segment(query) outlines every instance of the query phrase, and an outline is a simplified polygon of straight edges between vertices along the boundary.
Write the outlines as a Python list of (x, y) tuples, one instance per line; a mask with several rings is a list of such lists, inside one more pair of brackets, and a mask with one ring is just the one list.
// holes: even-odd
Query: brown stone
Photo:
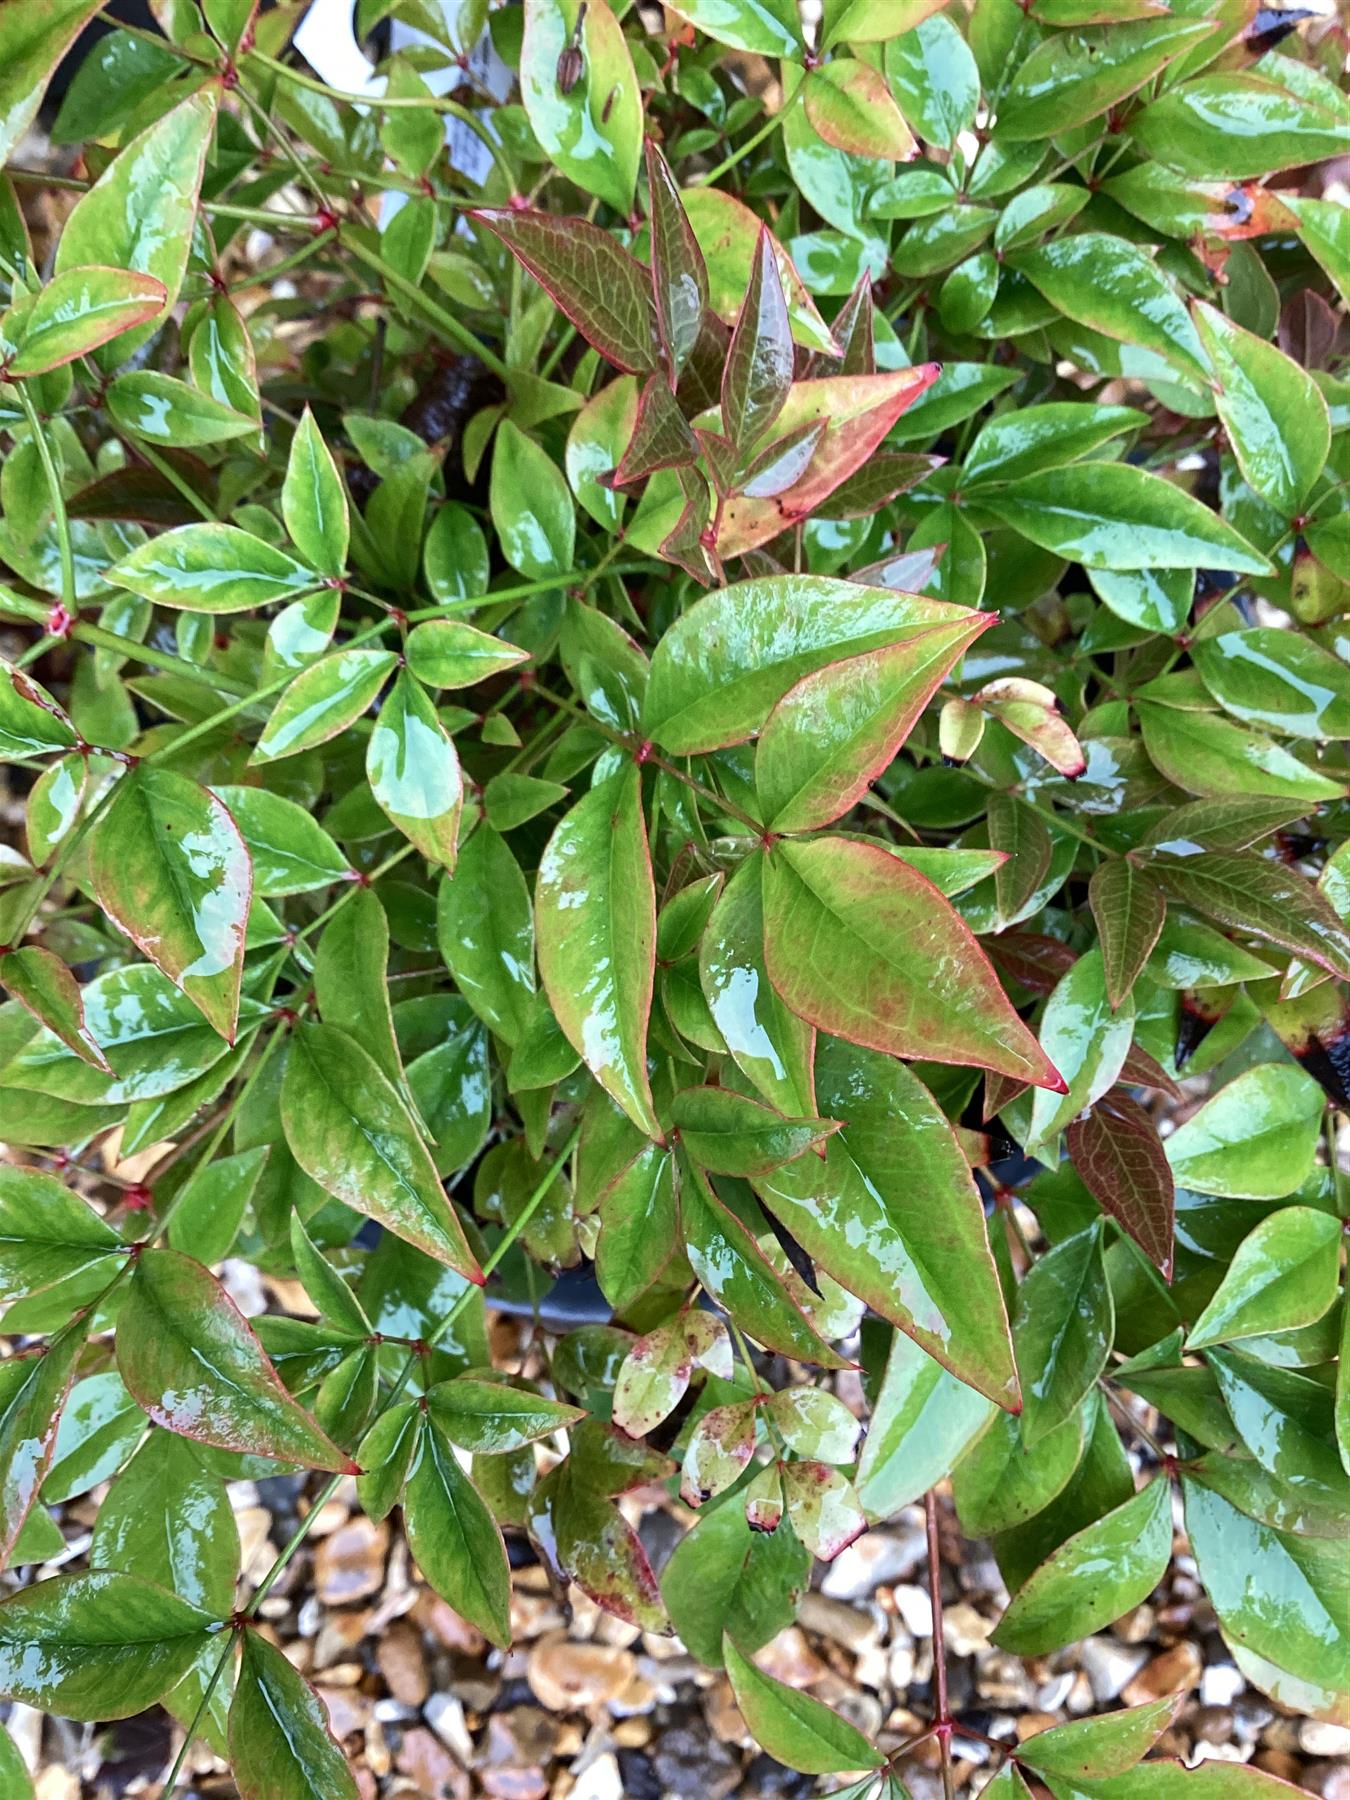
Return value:
[(559, 1633), (540, 1640), (530, 1652), (527, 1675), (531, 1690), (548, 1711), (559, 1713), (601, 1705), (623, 1693), (636, 1672), (633, 1652), (621, 1647), (594, 1642), (576, 1644)]
[(379, 1592), (382, 1582), (389, 1535), (388, 1524), (357, 1515), (335, 1530), (319, 1544), (315, 1557), (315, 1588), (320, 1601), (328, 1605), (343, 1605), (367, 1598)]
[(377, 1663), (392, 1696), (403, 1704), (419, 1707), (425, 1703), (430, 1687), (419, 1631), (407, 1621), (398, 1621), (384, 1632), (376, 1646)]
[(1123, 1688), (1122, 1697), (1126, 1705), (1139, 1705), (1183, 1689), (1189, 1690), (1198, 1684), (1202, 1670), (1202, 1659), (1198, 1647), (1190, 1641), (1181, 1641), (1151, 1659)]
[(405, 1733), (396, 1759), (399, 1772), (414, 1782), (419, 1790), (431, 1800), (467, 1800), (471, 1792), (470, 1777), (435, 1735), (425, 1728), (419, 1727)]

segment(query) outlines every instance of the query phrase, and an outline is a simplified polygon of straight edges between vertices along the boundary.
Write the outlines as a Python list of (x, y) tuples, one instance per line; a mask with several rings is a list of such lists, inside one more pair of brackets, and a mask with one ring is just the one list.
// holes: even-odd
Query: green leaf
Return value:
[(529, 652), (458, 620), (429, 620), (414, 627), (407, 639), (405, 649), (409, 670), (421, 681), (436, 688), (458, 688), (470, 686), (530, 660)]
[(1185, 1698), (1180, 1692), (1096, 1718), (1080, 1719), (1036, 1733), (1021, 1742), (1017, 1759), (1040, 1774), (1071, 1779), (1097, 1779), (1121, 1774), (1138, 1764), (1174, 1720)]
[(815, 1075), (819, 1105), (845, 1122), (827, 1143), (824, 1163), (811, 1156), (756, 1183), (765, 1203), (823, 1270), (910, 1335), (952, 1373), (1002, 1406), (1014, 1403), (1016, 1385), (1003, 1301), (985, 1232), (983, 1210), (973, 1179), (946, 1117), (915, 1075), (890, 1057), (823, 1037), (817, 1054)]
[(379, 1521), (386, 1517), (401, 1496), (406, 1478), (422, 1434), (422, 1412), (418, 1401), (404, 1401), (392, 1405), (378, 1417), (359, 1444), (357, 1458), (363, 1470), (357, 1481), (358, 1495), (363, 1509), (372, 1520)]
[(1280, 744), (1214, 715), (1136, 699), (1135, 703), (1144, 744), (1153, 763), (1170, 781), (1193, 793), (1215, 797), (1244, 792), (1265, 796), (1296, 798), (1312, 801), (1338, 799), (1345, 793), (1344, 785), (1314, 770)]
[(971, 644), (995, 621), (995, 615), (975, 613), (958, 622), (934, 626), (896, 644), (831, 663), (803, 677), (776, 703), (758, 742), (755, 764), (756, 788), (769, 830), (800, 833), (827, 825), (847, 812), (891, 762), (936, 690)]
[(1102, 1628), (1144, 1600), (1162, 1578), (1170, 1558), (1172, 1533), (1170, 1483), (1158, 1476), (1132, 1498), (1067, 1540), (1032, 1574), (1009, 1605), (991, 1639), (999, 1648), (1021, 1656), (1045, 1654)]
[(708, 36), (735, 49), (800, 62), (803, 52), (801, 19), (791, 0), (680, 0), (679, 4), (669, 8)]
[(1350, 673), (1343, 662), (1308, 639), (1282, 628), (1259, 627), (1229, 632), (1195, 643), (1190, 655), (1208, 690), (1225, 710), (1241, 720), (1296, 737), (1326, 740), (1350, 735)]
[(1036, 1453), (1039, 1457), (1074, 1427), (1084, 1446), (1073, 1473), (1049, 1503), (1020, 1523), (995, 1535), (993, 1546), (999, 1569), (1010, 1591), (1016, 1591), (1049, 1555), (1075, 1533), (1130, 1498), (1134, 1491), (1134, 1475), (1115, 1423), (1100, 1389), (1086, 1401), (1079, 1420), (1068, 1422), (1041, 1442)]
[(906, 31), (902, 15), (895, 18), (894, 35), (886, 34), (885, 67), (892, 92), (916, 134), (927, 142), (950, 151), (960, 133), (973, 123), (980, 96), (980, 78), (974, 56), (953, 21), (938, 13)]
[(815, 1030), (787, 1010), (769, 981), (764, 965), (762, 887), (757, 860), (749, 856), (731, 877), (714, 908), (700, 944), (700, 980), (712, 1017), (734, 1061), (751, 1083), (779, 1110), (796, 1117), (815, 1113), (813, 1065)]
[(464, 784), (457, 752), (424, 688), (405, 672), (397, 677), (374, 722), (367, 749), (366, 772), (374, 800), (422, 856), (450, 870), (455, 864)]
[(1205, 1358), (1242, 1442), (1261, 1466), (1293, 1495), (1323, 1509), (1350, 1506), (1350, 1477), (1345, 1473), (1333, 1443), (1333, 1398), (1322, 1381), (1294, 1371), (1265, 1365), (1235, 1352), (1210, 1348)]
[(371, 1057), (354, 1040), (331, 1025), (303, 1023), (293, 1032), (281, 1094), (281, 1116), (287, 1143), (298, 1164), (323, 1190), (473, 1281), (482, 1279), (456, 1216), (443, 1191), (432, 1160), (396, 1090)]
[(204, 1267), (175, 1250), (146, 1250), (139, 1258), (117, 1325), (117, 1365), (128, 1390), (156, 1423), (199, 1442), (315, 1469), (346, 1470), (349, 1462), (286, 1391), (251, 1327), (219, 1282)]
[(964, 462), (964, 486), (973, 486), (1016, 479), (1074, 462), (1114, 438), (1143, 426), (1147, 415), (1133, 408), (1059, 402), (1021, 408), (994, 416), (979, 431)]
[(1347, 1572), (1341, 1547), (1331, 1542), (1277, 1532), (1245, 1516), (1214, 1491), (1195, 1481), (1183, 1479), (1186, 1529), (1204, 1586), (1229, 1637), (1299, 1677), (1343, 1691), (1350, 1683), (1350, 1633), (1347, 1629)]
[[(1210, 20), (1166, 17), (1090, 27), (1045, 38), (1019, 67), (998, 106), (997, 128), (1000, 142), (1053, 137), (1102, 114), (1145, 85), (1179, 55), (1208, 38), (1215, 28)], [(1102, 12), (1093, 6), (1092, 15), (1100, 17)]]
[(114, 1370), (105, 1370), (75, 1382), (61, 1411), (51, 1465), (43, 1483), (42, 1498), (45, 1504), (56, 1504), (88, 1492), (120, 1470), (145, 1433), (148, 1421)]
[(193, 448), (253, 434), (257, 429), (257, 420), (188, 383), (154, 370), (134, 370), (117, 376), (108, 386), (104, 398), (111, 418), (124, 433), (151, 443), (183, 449)]
[(304, 668), (281, 694), (250, 760), (254, 764), (280, 760), (322, 744), (343, 732), (370, 707), (398, 661), (393, 652), (371, 649), (348, 649), (335, 652)]
[(314, 993), (323, 1022), (352, 1038), (396, 1088), (403, 1084), (403, 1070), (395, 1033), (388, 980), (389, 942), (388, 922), (379, 896), (369, 889), (359, 889), (348, 897), (323, 930), (313, 968)]
[(1208, 377), (1208, 364), (1196, 328), (1169, 280), (1146, 251), (1120, 238), (1092, 231), (1065, 236), (1039, 247), (1016, 251), (1008, 257), (1008, 264), (1022, 273), (1057, 310), (1079, 323), (1118, 341), (1152, 350), (1190, 381)]
[(1279, 1199), (1296, 1191), (1310, 1175), (1316, 1154), (1324, 1098), (1316, 1082), (1291, 1062), (1262, 1064), (1246, 1069), (1213, 1096), (1166, 1140), (1166, 1154), (1178, 1184), (1196, 1192), (1246, 1199)]
[(1192, 1351), (1209, 1345), (1295, 1329), (1322, 1317), (1334, 1303), (1338, 1290), (1340, 1223), (1334, 1216), (1303, 1206), (1288, 1206), (1268, 1215), (1242, 1240), (1219, 1286), (1192, 1329), (1185, 1346)]
[(609, 232), (585, 219), (559, 217), (538, 210), (505, 208), (473, 211), (471, 218), (497, 236), (541, 285), (587, 341), (622, 372), (651, 374), (661, 368), (661, 342), (648, 272)]
[(310, 410), (307, 406), (292, 439), (281, 494), (282, 515), (289, 535), (304, 558), (325, 576), (340, 577), (345, 567), (350, 531), (348, 500), (334, 461)]
[(754, 1740), (776, 1760), (805, 1774), (820, 1774), (884, 1766), (884, 1757), (858, 1730), (822, 1702), (765, 1674), (738, 1648), (729, 1633), (724, 1633), (722, 1647), (725, 1665), (738, 1706)]
[(29, 1012), (60, 1039), (75, 1055), (110, 1076), (112, 1070), (99, 1046), (86, 1027), (80, 989), (69, 969), (51, 952), (37, 945), (27, 945), (0, 954), (0, 982)]
[(855, 1486), (867, 1516), (875, 1521), (892, 1517), (952, 1471), (962, 1454), (995, 1415), (991, 1401), (955, 1377), (904, 1332), (893, 1331), (889, 1353), (858, 1464)]
[(1029, 1448), (1070, 1417), (1102, 1373), (1113, 1341), (1115, 1321), (1111, 1290), (1107, 1280), (1100, 1223), (1096, 1223), (1060, 1242), (1034, 1262), (1019, 1289), (1012, 1333), (1023, 1399), (1022, 1438)]
[(40, 1351), (6, 1360), (0, 1380), (0, 1564), (7, 1562), (54, 1457), (58, 1425), (73, 1379), (76, 1361), (84, 1346), (85, 1330), (77, 1322)]
[[(598, 1494), (588, 1480), (592, 1466), (582, 1461), (575, 1437), (572, 1455), (540, 1482), (530, 1499), (530, 1529), (536, 1541), (550, 1545), (555, 1565), (600, 1607), (629, 1624), (658, 1634), (670, 1631), (659, 1587), (637, 1534), (611, 1499)], [(657, 1472), (668, 1466), (657, 1458)]]
[(510, 1577), (502, 1535), (486, 1506), (457, 1462), (450, 1443), (433, 1418), (420, 1437), (417, 1458), (408, 1480), (404, 1498), (405, 1526), (414, 1561), (431, 1587), (465, 1619), (478, 1627), (491, 1642), (503, 1648), (510, 1647)]
[(145, 541), (107, 569), (107, 580), (155, 603), (182, 610), (216, 614), (248, 611), (274, 601), (288, 599), (319, 582), (315, 572), (282, 550), (236, 526), (214, 522), (183, 525)]
[(786, 299), (770, 236), (765, 228), (758, 239), (746, 294), (733, 331), (721, 379), (721, 426), (741, 462), (780, 414), (792, 384), (794, 356)]
[(750, 1336), (770, 1350), (827, 1368), (839, 1368), (843, 1363), (810, 1323), (741, 1219), (718, 1197), (702, 1172), (685, 1163), (681, 1191), (682, 1222), (690, 1265), (712, 1299)]
[(46, 690), (21, 669), (0, 660), (0, 755), (8, 760), (73, 748), (79, 740), (65, 711)]
[(696, 1367), (728, 1381), (732, 1373), (732, 1351), (725, 1324), (713, 1314), (682, 1309), (672, 1320), (637, 1339), (619, 1367), (613, 1394), (613, 1424), (631, 1438), (642, 1438), (669, 1416), (688, 1390)]
[[(165, 289), (164, 310), (176, 303), (185, 274), (205, 162), (216, 119), (217, 94), (207, 86), (172, 107), (118, 152), (94, 186), (81, 197), (67, 220), (56, 245), (55, 274), (96, 265), (128, 270), (157, 279)], [(95, 360), (106, 374), (125, 360), (153, 329), (147, 324), (96, 351)]]
[(818, 134), (830, 145), (854, 155), (908, 160), (915, 152), (914, 139), (881, 74), (869, 64), (853, 58), (837, 58), (809, 72), (804, 85), (803, 101), (807, 117)]
[(1307, 101), (1254, 71), (1226, 70), (1179, 84), (1143, 108), (1131, 121), (1127, 132), (1141, 152), (1185, 173), (1211, 181), (1257, 178), (1338, 154), (1345, 130), (1344, 119), (1328, 108)]
[(451, 1442), (478, 1455), (509, 1453), (573, 1425), (586, 1414), (580, 1409), (501, 1383), (462, 1377), (433, 1386), (427, 1393), (428, 1415)]
[(99, 8), (95, 0), (50, 0), (39, 10), (31, 7), (9, 8), (0, 23), (0, 161), (7, 162), (39, 111), (50, 77), (81, 30)]
[(230, 812), (247, 848), (253, 868), (254, 895), (273, 898), (309, 892), (352, 878), (351, 864), (330, 834), (297, 802), (261, 787), (220, 785), (211, 790)]
[(1066, 1128), (1069, 1156), (1078, 1174), (1098, 1205), (1132, 1237), (1168, 1281), (1173, 1271), (1174, 1214), (1174, 1181), (1164, 1146), (1152, 1117), (1130, 1095), (1117, 1091), (1102, 1097), (1087, 1114), (1071, 1121)]
[(92, 833), (89, 848), (90, 877), (100, 905), (143, 952), (174, 982), (230, 1044), (234, 1041), (239, 1015), (246, 928), (252, 892), (252, 871), (247, 847), (226, 806), (207, 789), (174, 770), (142, 764), (125, 774)]
[(0, 1166), (0, 1302), (8, 1302), (40, 1291), (94, 1267), (123, 1248), (117, 1233), (79, 1197), (53, 1176), (7, 1163)]
[(112, 1484), (99, 1509), (89, 1556), (95, 1567), (118, 1570), (152, 1582), (218, 1618), (231, 1612), (240, 1560), (239, 1534), (224, 1480), (207, 1469), (194, 1447), (185, 1439), (167, 1431), (151, 1431)]
[(662, 1587), (673, 1627), (692, 1654), (712, 1667), (721, 1664), (724, 1632), (734, 1638), (744, 1654), (752, 1653), (793, 1621), (810, 1576), (811, 1558), (786, 1522), (770, 1535), (753, 1531), (747, 1522), (741, 1495), (733, 1493), (705, 1512), (678, 1544), (663, 1572)]
[(1034, 1153), (1115, 1084), (1133, 1039), (1134, 1004), (1126, 998), (1113, 1009), (1107, 996), (1103, 952), (1094, 948), (1078, 958), (1053, 989), (1041, 1017), (1040, 1038), (1044, 1051), (1068, 1082), (1064, 1095), (1041, 1091), (1035, 1097), (1026, 1148)]
[(31, 1776), (13, 1740), (6, 1731), (0, 1728), (0, 1783), (11, 1800), (34, 1800), (34, 1790)]
[(601, 1290), (616, 1312), (622, 1314), (654, 1282), (676, 1250), (679, 1235), (673, 1154), (667, 1149), (648, 1142), (606, 1187), (599, 1203), (600, 1235), (595, 1254), (596, 1274)]
[(540, 860), (535, 895), (540, 970), (546, 992), (563, 1032), (598, 1080), (643, 1133), (660, 1141), (647, 1073), (646, 1042), (654, 979), (655, 903), (652, 870), (642, 806), (640, 771), (631, 762), (624, 771), (594, 786), (558, 824)]
[(822, 1143), (838, 1125), (832, 1120), (786, 1118), (757, 1101), (718, 1086), (682, 1089), (671, 1102), (671, 1120), (687, 1153), (703, 1167), (714, 1173), (745, 1177), (767, 1174)]
[(345, 1754), (333, 1736), (324, 1703), (280, 1650), (250, 1627), (242, 1633), (242, 1657), (228, 1723), (231, 1770), (244, 1800), (279, 1800), (282, 1795), (309, 1793), (327, 1800), (356, 1800), (358, 1790)]
[(686, 756), (746, 740), (764, 725), (775, 705), (803, 676), (848, 656), (890, 645), (939, 623), (970, 620), (966, 610), (941, 602), (816, 576), (777, 576), (741, 583), (706, 596), (686, 610), (656, 645), (643, 713), (643, 729), (669, 753)]
[(23, 319), (18, 350), (8, 361), (7, 373), (10, 378), (38, 375), (82, 357), (122, 332), (161, 314), (167, 297), (163, 283), (153, 277), (118, 268), (85, 267), (66, 271), (41, 290)]
[(547, 453), (507, 418), (499, 427), (492, 465), (490, 492), (491, 517), (507, 562), (529, 581), (564, 572), (572, 565), (575, 534), (575, 509), (565, 478)]
[(1089, 886), (1089, 902), (1099, 935), (1107, 996), (1113, 1009), (1124, 1004), (1159, 938), (1166, 915), (1165, 896), (1148, 872), (1125, 858), (1113, 858), (1102, 862), (1094, 873)]
[[(748, 283), (762, 222), (746, 204), (720, 189), (705, 185), (686, 189), (682, 195), (686, 213), (707, 267), (710, 309), (720, 318), (732, 324), (738, 312)], [(794, 338), (799, 344), (834, 355), (839, 350), (788, 255), (775, 238), (775, 253), (788, 303)]]
[(972, 1538), (1005, 1532), (1040, 1514), (1065, 1489), (1077, 1468), (1084, 1441), (1084, 1412), (1080, 1408), (1058, 1426), (1043, 1434), (1035, 1445), (1026, 1444), (1018, 1416), (999, 1412), (958, 1463), (953, 1478), (953, 1491), (962, 1530)]
[(114, 1571), (93, 1571), (44, 1581), (11, 1595), (0, 1606), (0, 1691), (16, 1700), (66, 1717), (93, 1721), (129, 1717), (153, 1705), (182, 1676), (203, 1645), (214, 1622), (212, 1615), (147, 1582)]
[(1310, 376), (1280, 350), (1236, 324), (1212, 306), (1196, 302), (1195, 321), (1214, 367), (1216, 407), (1247, 484), (1286, 518), (1292, 516), (1304, 502), (1323, 468), (1330, 446), (1330, 423), (1323, 397)]
[[(580, 0), (530, 0), (520, 58), (520, 89), (531, 127), (547, 155), (573, 182), (626, 216), (632, 211), (641, 152), (642, 101), (626, 39), (606, 0), (589, 0), (583, 11)], [(579, 54), (570, 81), (559, 76), (569, 47)]]
[(498, 832), (482, 823), (465, 839), (454, 874), (441, 882), (437, 912), (437, 939), (442, 955), (462, 995), (485, 1024), (508, 1044), (515, 1045), (525, 1028), (535, 990), (534, 922), (529, 891), (514, 855)]
[(829, 836), (807, 842), (783, 841), (764, 858), (765, 960), (771, 982), (790, 1009), (824, 1031), (890, 1054), (976, 1064), (1063, 1092), (1063, 1081), (1010, 1005), (982, 951), (957, 913), (923, 876), (876, 844)]
[(981, 495), (982, 505), (1035, 544), (1092, 569), (1115, 571), (1205, 567), (1258, 575), (1270, 572), (1267, 560), (1221, 518), (1172, 483), (1132, 465), (1090, 462), (1018, 479)]

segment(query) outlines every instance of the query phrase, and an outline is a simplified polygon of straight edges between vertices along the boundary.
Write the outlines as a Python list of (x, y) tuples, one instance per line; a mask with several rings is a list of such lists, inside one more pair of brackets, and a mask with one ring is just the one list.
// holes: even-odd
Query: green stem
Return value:
[(189, 1725), (186, 1729), (184, 1739), (161, 1788), (161, 1800), (170, 1800), (176, 1787), (189, 1751), (208, 1709), (211, 1699), (223, 1673), (234, 1645), (234, 1633), (226, 1633), (222, 1652), (203, 1691), (202, 1697)]
[(73, 614), (76, 608), (76, 593), (73, 551), (68, 517), (59, 476), (39, 414), (23, 379), (11, 383), (35, 440), (50, 495), (59, 550), (63, 603), (68, 613)]
[(419, 311), (450, 342), (463, 352), (476, 357), (505, 383), (511, 372), (502, 358), (484, 344), (453, 315), (430, 298), (415, 284), (407, 279), (356, 238), (344, 232), (341, 240), (344, 248), (375, 272), (415, 310)]
[(697, 177), (696, 185), (703, 186), (713, 185), (770, 137), (783, 123), (791, 109), (797, 104), (805, 84), (803, 80), (777, 113), (770, 116), (764, 123), (748, 140), (713, 169)]

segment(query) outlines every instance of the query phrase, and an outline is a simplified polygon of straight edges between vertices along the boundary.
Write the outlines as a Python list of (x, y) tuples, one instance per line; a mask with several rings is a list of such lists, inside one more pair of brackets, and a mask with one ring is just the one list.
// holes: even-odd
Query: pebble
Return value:
[(541, 1704), (551, 1712), (565, 1712), (601, 1705), (622, 1693), (636, 1674), (636, 1660), (631, 1650), (599, 1643), (577, 1643), (560, 1634), (543, 1639), (531, 1650), (528, 1666), (528, 1683)]
[(652, 1764), (659, 1783), (658, 1794), (662, 1788), (677, 1800), (723, 1800), (740, 1786), (741, 1760), (696, 1722), (668, 1727), (658, 1739), (653, 1753)]
[(1299, 1727), (1299, 1743), (1304, 1752), (1315, 1757), (1333, 1759), (1350, 1757), (1350, 1728), (1329, 1722), (1306, 1718)]
[(1113, 1638), (1099, 1635), (1087, 1638), (1079, 1648), (1078, 1660), (1090, 1683), (1092, 1694), (1100, 1705), (1116, 1699), (1149, 1659), (1145, 1649), (1123, 1645)]
[(925, 1588), (913, 1585), (902, 1585), (895, 1588), (895, 1599), (898, 1610), (908, 1631), (916, 1638), (931, 1638), (933, 1633), (933, 1621), (931, 1599)]
[(424, 1795), (446, 1796), (448, 1800), (466, 1800), (471, 1792), (470, 1778), (467, 1772), (431, 1731), (419, 1727), (405, 1733), (397, 1757), (397, 1766)]
[[(943, 1634), (945, 1644), (949, 1651), (959, 1656), (973, 1655), (986, 1647), (994, 1621), (985, 1617), (968, 1603), (962, 1602), (944, 1609)], [(930, 1634), (931, 1630), (931, 1608), (930, 1604)]]
[(817, 1634), (856, 1654), (880, 1641), (882, 1627), (874, 1614), (868, 1610), (830, 1598), (822, 1593), (811, 1591), (804, 1597), (799, 1613), (799, 1622), (806, 1631)]
[(1189, 1690), (1198, 1684), (1202, 1670), (1202, 1660), (1198, 1646), (1189, 1640), (1183, 1640), (1152, 1658), (1121, 1690), (1121, 1696), (1128, 1705), (1137, 1705), (1185, 1689)]
[(881, 1586), (891, 1584), (914, 1572), (926, 1554), (925, 1534), (919, 1529), (869, 1531), (839, 1554), (829, 1566), (821, 1584), (822, 1591), (832, 1599), (863, 1599)]
[(348, 1604), (378, 1594), (383, 1581), (384, 1563), (389, 1541), (389, 1530), (386, 1521), (377, 1523), (362, 1515), (356, 1515), (323, 1539), (316, 1550), (314, 1562), (315, 1588), (320, 1601), (331, 1606)]
[(1211, 1706), (1227, 1706), (1242, 1693), (1245, 1683), (1242, 1673), (1232, 1663), (1212, 1663), (1202, 1671), (1199, 1690), (1202, 1703)]
[(466, 1725), (463, 1704), (447, 1693), (434, 1693), (424, 1707), (424, 1717), (436, 1736), (467, 1765), (472, 1761), (474, 1753), (473, 1742)]
[(419, 1708), (425, 1703), (431, 1688), (420, 1636), (415, 1627), (405, 1621), (399, 1621), (388, 1628), (379, 1638), (376, 1649), (377, 1664), (392, 1696), (404, 1704)]

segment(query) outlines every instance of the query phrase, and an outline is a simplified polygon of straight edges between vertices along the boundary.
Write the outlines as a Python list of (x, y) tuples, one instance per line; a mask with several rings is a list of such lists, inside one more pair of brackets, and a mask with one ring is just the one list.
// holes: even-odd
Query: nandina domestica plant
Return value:
[[(859, 1800), (903, 1796), (907, 1742), (861, 1730), (754, 1659), (794, 1617), (813, 1571), (873, 1524), (925, 1503), (936, 1619), (931, 1718), (949, 1785), (953, 1732), (940, 1607), (939, 1523), (990, 1543), (1008, 1596), (993, 1642), (1011, 1656), (1048, 1656), (1143, 1604), (1184, 1548), (1242, 1675), (1296, 1713), (1345, 1723), (1350, 1677), (1344, 1550), (1350, 1477), (1337, 1121), (1348, 1104), (1350, 385), (1345, 372), (1350, 220), (1318, 166), (1347, 148), (1343, 29), (1234, 0), (829, 0), (808, 33), (793, 0), (361, 4), (380, 62), (361, 93), (331, 88), (289, 42), (303, 8), (226, 0), (151, 0), (158, 29), (121, 28), (84, 51), (50, 125), (70, 175), (34, 166), (29, 126), (98, 0), (0, 3), (2, 376), (0, 751), (19, 832), (0, 865), (0, 1289), (10, 1353), (0, 1364), (0, 1694), (63, 1717), (106, 1722), (163, 1704), (189, 1746), (210, 1745), (248, 1800), (351, 1800), (357, 1781), (316, 1694), (260, 1626), (259, 1608), (344, 1480), (373, 1521), (399, 1510), (418, 1578), (499, 1649), (513, 1639), (508, 1538), (605, 1609), (725, 1670), (749, 1733), (776, 1759)], [(996, 1800), (1278, 1799), (1270, 1773), (1149, 1758), (1182, 1694), (992, 1746)], [(308, 1482), (296, 1532), (261, 1583), (243, 1581), (230, 1484), (298, 1470)], [(503, 1304), (537, 1312), (528, 1362), (493, 1367), (486, 1321)], [(553, 1274), (593, 1266), (597, 1315), (570, 1328), (548, 1309)], [(654, 1569), (637, 1522), (659, 1505), (684, 1533)], [(53, 1508), (93, 1493), (97, 1522), (75, 1553)], [(238, 1307), (240, 1265), (270, 1282), (252, 1319)], [(5, 1800), (32, 1790), (1, 1734)]]

